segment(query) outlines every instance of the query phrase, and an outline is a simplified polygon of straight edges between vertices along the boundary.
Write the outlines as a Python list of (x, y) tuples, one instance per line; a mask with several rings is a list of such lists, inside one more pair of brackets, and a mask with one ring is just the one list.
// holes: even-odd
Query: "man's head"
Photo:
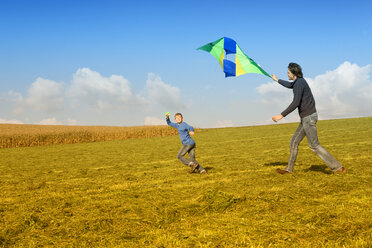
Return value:
[(288, 71), (287, 73), (290, 80), (295, 80), (297, 78), (301, 78), (303, 77), (302, 70), (301, 66), (295, 63), (289, 63), (288, 67)]
[(183, 119), (183, 117), (181, 113), (176, 113), (175, 115), (175, 119), (178, 124), (182, 123)]

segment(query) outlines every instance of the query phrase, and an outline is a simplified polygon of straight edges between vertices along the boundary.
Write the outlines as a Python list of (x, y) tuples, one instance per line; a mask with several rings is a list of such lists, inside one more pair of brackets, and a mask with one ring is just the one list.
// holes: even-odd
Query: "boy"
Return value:
[[(190, 173), (192, 173), (196, 170), (198, 170), (200, 174), (205, 174), (206, 170), (195, 160), (195, 150), (196, 146), (195, 142), (190, 136), (190, 135), (194, 135), (194, 128), (187, 124), (188, 123), (183, 122), (183, 117), (181, 113), (176, 113), (175, 115), (175, 119), (177, 123), (172, 123), (169, 119), (169, 113), (166, 113), (166, 120), (168, 125), (177, 128), (183, 146), (180, 150), (177, 156), (178, 159), (184, 164), (190, 167)], [(189, 154), (190, 159), (185, 158), (184, 156), (186, 153), (190, 153)]]
[(288, 174), (293, 172), (295, 162), (297, 157), (298, 147), (303, 138), (306, 136), (311, 150), (327, 164), (334, 173), (343, 173), (346, 169), (325, 149), (320, 144), (318, 138), (316, 126), (318, 119), (317, 113), (315, 105), (315, 101), (310, 88), (303, 76), (302, 69), (297, 63), (290, 63), (288, 67), (287, 73), (289, 80), (294, 80), (291, 82), (279, 80), (275, 74), (271, 75), (274, 80), (285, 87), (293, 89), (294, 97), (292, 103), (280, 114), (272, 117), (273, 122), (277, 122), (297, 108), (301, 119), (301, 122), (298, 127), (290, 142), (290, 156), (287, 167), (283, 170), (278, 168), (276, 171), (280, 174)]

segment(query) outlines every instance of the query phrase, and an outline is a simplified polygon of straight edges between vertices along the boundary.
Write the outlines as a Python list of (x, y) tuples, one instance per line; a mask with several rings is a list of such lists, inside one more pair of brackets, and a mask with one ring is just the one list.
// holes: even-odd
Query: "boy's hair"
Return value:
[(301, 78), (303, 77), (303, 75), (301, 66), (295, 63), (289, 63), (288, 68), (291, 72), (291, 73), (295, 75), (296, 77)]
[(175, 116), (181, 116), (183, 118), (182, 114), (180, 113), (176, 113)]

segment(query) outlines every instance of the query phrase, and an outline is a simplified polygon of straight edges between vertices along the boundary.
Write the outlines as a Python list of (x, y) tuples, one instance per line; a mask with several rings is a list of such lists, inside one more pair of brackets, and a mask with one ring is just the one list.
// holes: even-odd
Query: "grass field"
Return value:
[(180, 146), (179, 136), (174, 136), (74, 144), (0, 149), (0, 247), (372, 247), (372, 118), (351, 119), (321, 121), (317, 124), (320, 143), (347, 168), (347, 172), (341, 175), (335, 174), (308, 148), (306, 139), (302, 142), (294, 173), (290, 175), (279, 175), (274, 172), (276, 168), (285, 166), (289, 155), (289, 141), (298, 124), (289, 124), (204, 130), (194, 136), (197, 143), (197, 160), (210, 171), (207, 175), (193, 174), (175, 158)]

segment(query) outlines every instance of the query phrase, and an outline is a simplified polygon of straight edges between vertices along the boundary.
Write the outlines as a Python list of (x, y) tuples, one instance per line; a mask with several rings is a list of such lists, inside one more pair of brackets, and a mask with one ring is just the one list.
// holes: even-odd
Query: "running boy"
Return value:
[[(175, 115), (175, 119), (177, 123), (172, 123), (169, 118), (169, 113), (166, 113), (166, 120), (168, 125), (177, 128), (183, 146), (180, 150), (177, 156), (178, 159), (184, 164), (190, 167), (190, 173), (192, 173), (196, 170), (198, 170), (201, 174), (205, 174), (206, 170), (195, 160), (195, 151), (196, 145), (195, 141), (189, 136), (194, 134), (194, 128), (187, 124), (188, 123), (183, 122), (183, 117), (181, 113), (176, 113)], [(189, 157), (190, 159), (185, 158), (184, 155), (189, 152)]]

